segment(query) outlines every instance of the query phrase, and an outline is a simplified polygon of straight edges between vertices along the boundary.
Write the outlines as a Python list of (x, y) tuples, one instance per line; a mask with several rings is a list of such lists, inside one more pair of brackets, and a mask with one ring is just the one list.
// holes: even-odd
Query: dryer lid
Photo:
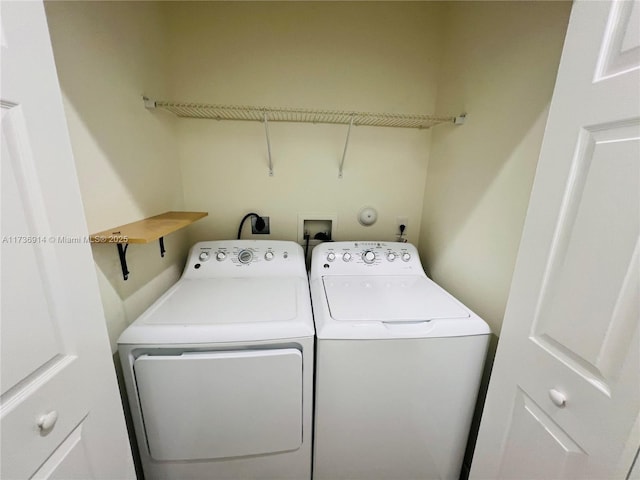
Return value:
[(298, 294), (299, 280), (295, 278), (281, 277), (277, 278), (255, 277), (256, 278), (222, 278), (191, 280), (182, 280), (171, 293), (149, 310), (143, 317), (143, 322), (147, 324), (182, 325), (211, 325), (274, 322), (293, 320), (298, 316)]
[(322, 278), (331, 317), (338, 321), (347, 321), (410, 322), (443, 319), (468, 318), (471, 314), (466, 308), (425, 276), (413, 275), (401, 276), (329, 276)]

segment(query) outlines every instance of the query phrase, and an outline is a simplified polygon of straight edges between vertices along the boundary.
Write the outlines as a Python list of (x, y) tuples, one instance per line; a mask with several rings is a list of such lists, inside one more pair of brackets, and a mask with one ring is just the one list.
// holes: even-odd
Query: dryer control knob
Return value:
[(375, 254), (373, 251), (369, 250), (368, 250), (363, 253), (362, 257), (365, 263), (370, 264), (372, 264), (375, 260)]
[(240, 251), (238, 255), (238, 259), (241, 263), (246, 264), (250, 263), (253, 259), (253, 253), (249, 250), (244, 250)]
[(389, 252), (387, 255), (387, 260), (391, 262), (393, 262), (396, 258), (396, 254), (392, 252)]
[(274, 256), (274, 253), (270, 251), (267, 251), (264, 256), (265, 260), (269, 261), (273, 260)]
[(334, 261), (336, 257), (335, 254), (336, 253), (330, 252), (327, 255), (327, 261), (332, 262)]
[(403, 261), (407, 262), (411, 259), (411, 255), (408, 253), (403, 253), (401, 258), (402, 258)]
[(342, 255), (343, 261), (348, 262), (351, 260), (351, 254), (347, 252)]
[(210, 256), (209, 252), (204, 251), (199, 254), (199, 260), (203, 262), (208, 261)]
[(217, 261), (222, 261), (226, 258), (226, 254), (223, 252), (220, 251), (216, 253), (216, 257), (215, 257)]

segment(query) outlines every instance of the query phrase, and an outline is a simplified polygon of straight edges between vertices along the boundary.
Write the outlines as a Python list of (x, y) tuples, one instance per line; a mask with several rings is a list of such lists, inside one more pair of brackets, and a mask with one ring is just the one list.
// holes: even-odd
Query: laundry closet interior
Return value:
[[(333, 240), (397, 241), (399, 218), (406, 224), (405, 238), (417, 247), (428, 275), (488, 322), (495, 337), (499, 334), (570, 12), (570, 2), (45, 2), (45, 6), (89, 231), (96, 232), (169, 211), (202, 211), (208, 216), (164, 238), (166, 253), (160, 258), (156, 244), (128, 246), (129, 277), (125, 282), (114, 245), (93, 244), (92, 248), (112, 349), (115, 355), (119, 334), (180, 277), (190, 246), (199, 241), (233, 239), (243, 214), (253, 211), (270, 218), (270, 235), (252, 235), (246, 226), (243, 238), (299, 241), (299, 218), (331, 217)], [(267, 137), (264, 122), (252, 121), (181, 118), (161, 108), (150, 108), (144, 97), (160, 102), (378, 113), (390, 118), (398, 114), (432, 115), (451, 119), (429, 129), (360, 125), (339, 124), (269, 121)], [(358, 213), (365, 207), (374, 207), (378, 220), (369, 227), (358, 222)], [(463, 125), (455, 125), (452, 119), (466, 113)]]

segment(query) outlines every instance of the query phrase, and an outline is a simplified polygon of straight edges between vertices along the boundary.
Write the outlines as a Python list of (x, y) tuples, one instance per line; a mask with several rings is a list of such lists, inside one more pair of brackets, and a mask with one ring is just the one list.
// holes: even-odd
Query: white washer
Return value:
[(427, 277), (420, 263), (417, 249), (408, 243), (357, 242), (322, 243), (313, 249), (310, 284), (317, 336), (314, 453), (314, 480), (361, 479), (459, 479), (491, 330), (485, 322)]
[(192, 247), (182, 278), (125, 331), (118, 341), (124, 376), (143, 468), (146, 479), (309, 479), (311, 474), (312, 407), (314, 331), (303, 249), (292, 241), (202, 241)]

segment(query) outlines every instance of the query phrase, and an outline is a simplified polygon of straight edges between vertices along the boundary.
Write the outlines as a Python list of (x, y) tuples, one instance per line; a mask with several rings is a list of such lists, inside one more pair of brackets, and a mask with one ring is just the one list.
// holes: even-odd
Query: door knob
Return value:
[(564, 408), (566, 405), (566, 398), (564, 394), (555, 389), (551, 389), (550, 391), (549, 389), (549, 395), (552, 401), (557, 407)]
[(58, 412), (54, 410), (46, 414), (42, 415), (38, 418), (37, 425), (41, 432), (45, 432), (53, 428), (58, 418)]

